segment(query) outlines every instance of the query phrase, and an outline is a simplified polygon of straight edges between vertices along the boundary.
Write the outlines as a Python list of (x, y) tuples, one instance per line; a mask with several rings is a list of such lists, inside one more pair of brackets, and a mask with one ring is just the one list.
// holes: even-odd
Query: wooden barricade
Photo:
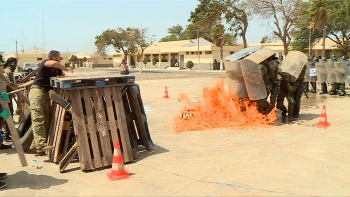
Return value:
[[(133, 76), (104, 77), (100, 77), (78, 78), (80, 77), (54, 78), (51, 79), (51, 83), (55, 88), (55, 92), (71, 104), (72, 113), (71, 116), (71, 124), (67, 123), (67, 117), (70, 113), (65, 111), (65, 109), (57, 104), (53, 106), (51, 117), (50, 131), (53, 131), (48, 134), (48, 144), (56, 147), (49, 152), (49, 156), (52, 161), (56, 163), (60, 162), (63, 157), (74, 144), (74, 137), (79, 144), (78, 149), (78, 153), (81, 169), (84, 171), (94, 170), (112, 165), (113, 151), (113, 141), (118, 140), (121, 145), (124, 162), (130, 162), (134, 160), (136, 156), (134, 153), (139, 145), (143, 145), (149, 151), (153, 144), (147, 143), (134, 143), (140, 141), (149, 141), (143, 137), (147, 137), (148, 127), (141, 132), (139, 122), (132, 125), (127, 119), (131, 120), (131, 117), (146, 117), (141, 112), (140, 105), (134, 105), (140, 102), (132, 99), (138, 99), (136, 91), (133, 90), (136, 85)], [(74, 131), (74, 136), (73, 138), (69, 133), (72, 127)], [(145, 126), (144, 120), (142, 121), (143, 128)]]

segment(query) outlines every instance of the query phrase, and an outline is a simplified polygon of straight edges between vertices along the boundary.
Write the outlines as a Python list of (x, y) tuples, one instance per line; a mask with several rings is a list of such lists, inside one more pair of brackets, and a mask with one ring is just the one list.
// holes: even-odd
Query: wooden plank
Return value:
[[(15, 126), (13, 119), (11, 115), (9, 115), (5, 119), (11, 134), (15, 148), (20, 160), (22, 167), (24, 167), (28, 165), (24, 153), (22, 146), (19, 141), (19, 137), (16, 129)], [(1, 99), (0, 100), (0, 104), (3, 109), (10, 113), (11, 113), (9, 109), (8, 103)]]
[(132, 137), (132, 138), (130, 137), (130, 139), (132, 146), (133, 149), (137, 149), (138, 145), (137, 142), (138, 138), (137, 133), (135, 127), (134, 121), (131, 117), (131, 110), (130, 105), (127, 94), (123, 94), (122, 97), (124, 105), (124, 109), (127, 122), (127, 124), (129, 132), (129, 136), (133, 136)]
[[(59, 115), (56, 120), (57, 122), (57, 124), (55, 132), (55, 137), (56, 141), (55, 143), (54, 158), (53, 160), (55, 163), (60, 162), (58, 157), (61, 145), (62, 138), (63, 132), (62, 127), (63, 129), (63, 123), (65, 118), (66, 112), (64, 108), (60, 106), (59, 107)], [(67, 97), (68, 93), (68, 91), (67, 90), (63, 90), (62, 95), (63, 98)]]
[(68, 121), (63, 122), (65, 123), (68, 122), (69, 129), (68, 127), (67, 129), (67, 125), (66, 127), (64, 123), (62, 130), (64, 130), (66, 134), (66, 137), (64, 143), (63, 153), (65, 156), (68, 151), (68, 147), (71, 134), (71, 132), (70, 125)]
[(30, 80), (32, 81), (29, 81), (25, 83), (18, 84), (18, 88), (26, 88), (28, 86), (32, 85), (34, 81), (35, 80)]
[(92, 97), (90, 89), (83, 89), (83, 95), (85, 106), (86, 113), (87, 117), (87, 122), (84, 124), (87, 124), (87, 131), (90, 135), (90, 139), (93, 153), (94, 159), (94, 166), (95, 168), (99, 168), (102, 167), (101, 155), (100, 152), (99, 147), (98, 138), (96, 134), (97, 128), (95, 125), (95, 121), (93, 115), (92, 106), (94, 102), (92, 102), (91, 97)]
[(112, 92), (115, 104), (115, 109), (117, 116), (118, 127), (122, 144), (123, 152), (126, 152), (122, 155), (124, 155), (124, 160), (125, 162), (133, 160), (132, 151), (130, 142), (130, 138), (128, 130), (127, 123), (125, 115), (124, 105), (120, 89), (120, 87), (114, 87), (114, 89)]
[(117, 118), (115, 117), (113, 107), (112, 101), (112, 97), (111, 92), (115, 91), (113, 89), (115, 88), (103, 88), (104, 93), (106, 102), (106, 107), (108, 118), (109, 120), (107, 121), (109, 126), (109, 128), (111, 132), (112, 139), (111, 141), (113, 145), (116, 140), (120, 141), (119, 139), (118, 132)]
[(99, 91), (102, 89), (100, 88), (94, 88), (96, 89), (92, 89), (93, 94), (93, 98), (95, 105), (95, 111), (96, 115), (97, 123), (99, 127), (99, 133), (102, 151), (103, 153), (102, 162), (104, 166), (108, 166), (112, 164), (112, 156), (113, 154), (111, 145), (111, 141), (109, 137), (108, 131), (106, 127), (107, 123), (106, 124), (105, 113), (102, 101), (102, 96), (104, 96), (103, 91)]
[(141, 113), (140, 106), (138, 101), (137, 94), (135, 88), (135, 84), (134, 86), (129, 88), (130, 96), (130, 105), (131, 103), (132, 110), (136, 116), (135, 124), (136, 124), (140, 132), (139, 134), (142, 135), (138, 137), (140, 137), (142, 141), (144, 146), (145, 146), (146, 150), (150, 150), (150, 145), (149, 147), (148, 139), (145, 126), (144, 123), (143, 117)]
[[(48, 135), (48, 142), (47, 140), (48, 145), (55, 146), (55, 141), (56, 131), (57, 123), (58, 123), (57, 119), (59, 116), (60, 111), (58, 110), (60, 109), (58, 105), (54, 103), (53, 110), (51, 113), (50, 120), (50, 124), (49, 131), (54, 131), (52, 132), (48, 132), (47, 137)], [(53, 161), (53, 157), (54, 149), (50, 149), (52, 150), (48, 151), (48, 155), (51, 161)], [(60, 94), (62, 90), (59, 90), (59, 92)]]
[(37, 69), (35, 70), (30, 73), (25, 77), (20, 80), (21, 83), (24, 83), (30, 80), (32, 76), (33, 77), (38, 71)]
[(81, 99), (82, 97), (80, 91), (72, 91), (68, 92), (70, 93), (71, 102), (73, 110), (72, 117), (74, 124), (74, 130), (77, 137), (78, 142), (79, 146), (79, 154), (81, 169), (84, 170), (89, 170), (93, 168), (90, 153), (89, 146), (86, 129), (85, 124), (82, 120), (84, 120), (84, 116), (83, 112)]
[[(5, 77), (3, 73), (0, 73), (0, 79), (8, 85), (6, 86), (8, 86), (13, 90), (14, 90), (18, 89), (18, 87), (14, 85)], [(20, 97), (29, 105), (30, 105), (30, 103), (27, 97), (25, 96), (20, 92), (16, 92), (16, 94)]]

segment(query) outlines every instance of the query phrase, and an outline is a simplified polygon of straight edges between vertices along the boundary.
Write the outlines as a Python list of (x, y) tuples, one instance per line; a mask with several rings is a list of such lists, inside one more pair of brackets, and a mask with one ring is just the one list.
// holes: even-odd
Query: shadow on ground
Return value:
[(145, 150), (143, 149), (144, 150), (139, 150), (136, 160), (133, 163), (140, 161), (143, 159), (147, 158), (147, 157), (155, 155), (164, 153), (169, 152), (169, 150), (154, 144), (152, 150), (150, 151)]
[(37, 190), (45, 189), (49, 188), (53, 186), (60, 185), (67, 183), (69, 181), (66, 179), (58, 179), (50, 176), (44, 175), (29, 174), (29, 173), (24, 171), (20, 171), (12, 175), (8, 175), (6, 179), (3, 180), (3, 182), (6, 182), (8, 186), (1, 190), (8, 190), (20, 188), (27, 188)]

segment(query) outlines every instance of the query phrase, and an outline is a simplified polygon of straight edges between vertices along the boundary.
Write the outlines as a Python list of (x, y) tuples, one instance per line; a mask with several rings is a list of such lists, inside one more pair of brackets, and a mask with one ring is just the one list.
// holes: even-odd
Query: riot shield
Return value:
[(304, 82), (311, 82), (310, 79), (310, 62), (307, 62), (305, 66), (306, 66), (306, 71), (304, 77)]
[(350, 84), (350, 61), (346, 61), (346, 69), (347, 67), (346, 72), (347, 70), (346, 74), (346, 78), (345, 82)]
[(235, 62), (230, 61), (226, 61), (225, 63), (226, 69), (226, 75), (227, 75), (226, 79), (229, 92), (231, 96), (238, 98), (244, 98), (248, 97), (248, 95), (242, 73), (239, 61), (233, 61)]
[(342, 60), (340, 61), (336, 61), (334, 65), (335, 65), (335, 75), (336, 81), (337, 83), (341, 83), (346, 82), (347, 78), (347, 68), (346, 61), (342, 61)]
[(240, 61), (240, 66), (242, 71), (245, 84), (249, 99), (252, 101), (261, 100), (259, 99), (264, 99), (267, 97), (267, 93), (262, 74), (262, 72), (258, 64), (251, 60), (245, 59), (244, 59)]
[(317, 75), (317, 82), (320, 83), (326, 82), (327, 80), (326, 64), (324, 64), (328, 62), (316, 62), (315, 64)]
[(327, 78), (327, 82), (331, 84), (334, 84), (332, 83), (336, 82), (335, 66), (335, 62), (337, 61), (332, 61), (328, 62), (323, 62), (327, 64), (326, 65), (325, 68), (326, 66)]
[(304, 67), (307, 62), (307, 56), (303, 53), (299, 51), (290, 51), (287, 55), (284, 60), (280, 66), (282, 72), (288, 73), (293, 76), (294, 79), (297, 79), (301, 73)]
[(247, 56), (255, 52), (261, 48), (260, 46), (252, 46), (245, 48), (235, 53), (224, 58), (224, 60), (232, 61), (236, 61), (242, 59)]
[(252, 61), (256, 63), (257, 64), (259, 64), (271, 56), (275, 54), (275, 51), (271, 49), (267, 48), (262, 48), (258, 50), (252, 54), (244, 58), (245, 59), (251, 60)]

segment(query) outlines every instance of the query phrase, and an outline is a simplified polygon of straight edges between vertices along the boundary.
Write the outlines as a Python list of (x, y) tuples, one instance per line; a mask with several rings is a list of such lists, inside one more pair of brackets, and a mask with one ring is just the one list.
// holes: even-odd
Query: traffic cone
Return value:
[(167, 87), (166, 85), (165, 88), (165, 95), (162, 97), (166, 99), (169, 98)]
[(320, 120), (318, 124), (316, 125), (317, 127), (326, 128), (331, 125), (327, 122), (326, 107), (324, 104), (323, 107), (322, 112), (320, 116)]
[(123, 159), (121, 153), (120, 144), (118, 140), (116, 140), (114, 146), (114, 152), (112, 164), (112, 168), (111, 172), (107, 174), (109, 179), (112, 181), (126, 179), (130, 177), (130, 176), (124, 169)]

